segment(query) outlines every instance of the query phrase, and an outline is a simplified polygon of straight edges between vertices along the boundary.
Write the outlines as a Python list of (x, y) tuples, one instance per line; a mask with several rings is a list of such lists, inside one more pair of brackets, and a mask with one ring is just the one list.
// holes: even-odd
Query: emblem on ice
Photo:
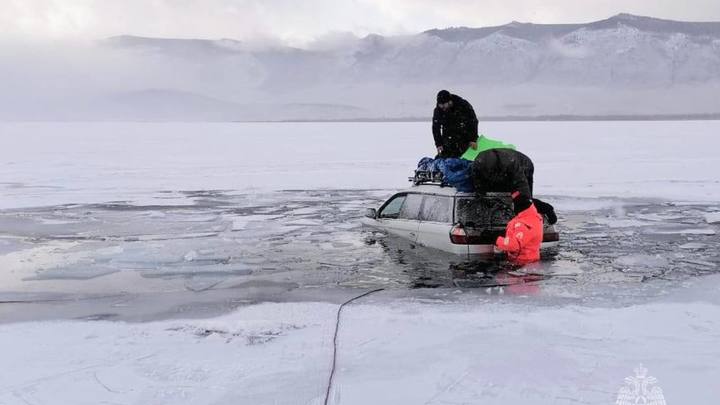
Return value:
[(635, 376), (625, 377), (625, 386), (621, 387), (617, 395), (616, 405), (666, 405), (662, 390), (657, 384), (657, 378), (647, 375), (648, 370), (641, 364), (634, 369)]

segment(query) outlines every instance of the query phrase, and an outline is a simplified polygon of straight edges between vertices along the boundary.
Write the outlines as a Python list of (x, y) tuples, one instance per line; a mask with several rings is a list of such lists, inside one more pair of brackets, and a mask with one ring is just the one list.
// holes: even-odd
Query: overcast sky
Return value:
[(258, 38), (276, 38), (294, 45), (301, 45), (330, 32), (351, 32), (360, 36), (370, 33), (389, 34), (415, 33), (426, 29), (453, 26), (482, 26), (503, 24), (513, 20), (541, 23), (584, 22), (602, 19), (621, 12), (673, 19), (699, 21), (720, 21), (720, 0), (0, 0), (0, 39), (94, 39), (123, 34), (160, 37), (253, 39)]

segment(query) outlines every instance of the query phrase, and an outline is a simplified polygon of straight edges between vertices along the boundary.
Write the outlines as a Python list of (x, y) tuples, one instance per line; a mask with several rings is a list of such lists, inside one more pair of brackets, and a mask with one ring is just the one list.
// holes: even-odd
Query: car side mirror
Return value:
[(373, 219), (377, 218), (377, 210), (373, 208), (368, 208), (370, 209), (366, 209), (365, 213), (365, 217), (371, 218)]

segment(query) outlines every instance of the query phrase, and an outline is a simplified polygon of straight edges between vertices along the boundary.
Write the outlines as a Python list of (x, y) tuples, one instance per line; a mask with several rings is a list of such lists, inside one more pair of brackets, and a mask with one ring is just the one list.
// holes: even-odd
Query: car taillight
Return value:
[(450, 239), (453, 244), (468, 244), (468, 236), (464, 228), (460, 225), (454, 225), (450, 232)]

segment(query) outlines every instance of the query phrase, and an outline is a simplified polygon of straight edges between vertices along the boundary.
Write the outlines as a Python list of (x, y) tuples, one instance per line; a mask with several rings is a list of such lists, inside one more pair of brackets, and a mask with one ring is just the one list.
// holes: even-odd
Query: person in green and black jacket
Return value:
[(433, 135), (439, 158), (459, 158), (469, 147), (476, 149), (477, 147), (476, 140), (478, 136), (478, 120), (473, 108), (469, 102), (461, 97), (453, 94), (446, 90), (441, 90), (437, 95), (437, 105), (434, 110), (432, 128)]
[(527, 155), (510, 148), (502, 148), (498, 149), (490, 149), (479, 153), (472, 163), (471, 175), (475, 192), (480, 195), (489, 192), (511, 192), (515, 213), (519, 214), (534, 204), (539, 213), (545, 216), (550, 224), (556, 224), (557, 218), (553, 206), (533, 197), (534, 165), (532, 161)]

